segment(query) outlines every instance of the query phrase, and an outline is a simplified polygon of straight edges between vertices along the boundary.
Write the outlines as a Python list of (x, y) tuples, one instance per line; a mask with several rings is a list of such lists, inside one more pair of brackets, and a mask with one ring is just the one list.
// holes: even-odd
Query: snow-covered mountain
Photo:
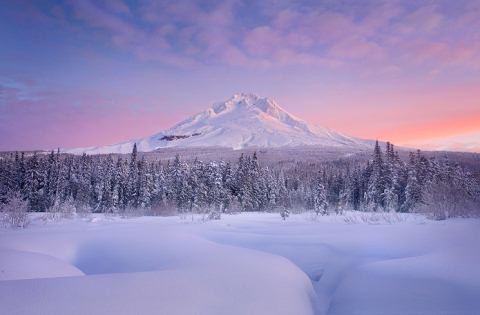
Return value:
[(275, 101), (252, 94), (241, 93), (235, 95), (225, 102), (216, 103), (206, 110), (193, 116), (166, 130), (148, 137), (106, 146), (72, 149), (65, 152), (80, 154), (84, 152), (90, 154), (121, 153), (130, 153), (135, 142), (139, 151), (148, 152), (167, 147), (207, 147), (216, 146), (240, 149), (255, 147), (276, 147), (311, 146), (365, 148), (371, 146), (372, 142), (344, 135), (324, 127), (311, 125), (289, 113), (278, 105)]

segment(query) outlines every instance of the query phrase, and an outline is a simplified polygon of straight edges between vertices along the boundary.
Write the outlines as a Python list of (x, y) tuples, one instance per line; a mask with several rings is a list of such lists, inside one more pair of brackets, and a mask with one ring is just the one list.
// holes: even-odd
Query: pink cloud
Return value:
[(85, 22), (90, 26), (103, 29), (109, 32), (113, 43), (119, 46), (124, 46), (144, 39), (144, 33), (141, 31), (131, 23), (114, 14), (99, 7), (94, 3), (87, 0), (84, 1), (71, 1), (69, 2), (73, 9), (76, 18)]
[(377, 60), (385, 57), (386, 53), (382, 47), (375, 42), (369, 41), (363, 38), (350, 37), (336, 43), (329, 49), (329, 55), (332, 57), (337, 57), (349, 59), (373, 59)]
[(244, 46), (250, 54), (264, 56), (271, 53), (273, 50), (277, 49), (282, 43), (282, 37), (278, 31), (273, 29), (268, 26), (261, 26), (252, 30), (246, 34), (243, 40), (243, 44)]
[(416, 34), (421, 33), (429, 33), (433, 31), (439, 27), (445, 20), (444, 16), (439, 13), (437, 7), (434, 5), (427, 5), (419, 8), (413, 12), (404, 16), (401, 20), (396, 26), (398, 32), (404, 35)]
[[(356, 15), (348, 10), (336, 10), (328, 9), (319, 4), (310, 7), (295, 5), (291, 3), (263, 2), (255, 8), (264, 15), (261, 23), (243, 24), (236, 11), (243, 4), (235, 1), (221, 2), (207, 6), (195, 1), (142, 1), (135, 12), (122, 0), (105, 0), (98, 2), (87, 0), (69, 2), (76, 18), (90, 27), (102, 30), (110, 39), (113, 45), (132, 53), (141, 60), (156, 61), (180, 67), (196, 67), (203, 64), (221, 63), (234, 66), (267, 67), (310, 64), (322, 67), (342, 64), (358, 68), (352, 61), (361, 59), (369, 73), (371, 67), (386, 69), (394, 64), (400, 68), (417, 67), (418, 63), (424, 63), (441, 71), (443, 65), (462, 64), (477, 65), (478, 46), (465, 44), (479, 39), (477, 33), (470, 34), (472, 38), (451, 37), (443, 38), (453, 30), (463, 30), (470, 25), (480, 24), (480, 18), (472, 13), (473, 8), (454, 17), (442, 14), (438, 4), (418, 4), (415, 9), (409, 9), (400, 2), (388, 2), (373, 6), (362, 15)], [(56, 16), (64, 20), (64, 13), (57, 9)], [(137, 19), (141, 20), (149, 27), (139, 27)]]
[(119, 14), (131, 15), (131, 13), (130, 9), (126, 3), (121, 0), (103, 0), (103, 3), (106, 9), (109, 11)]
[(408, 45), (407, 53), (405, 55), (408, 61), (412, 61), (418, 64), (430, 63), (431, 64), (440, 64), (445, 66), (458, 65), (469, 66), (478, 68), (480, 64), (480, 44), (476, 42), (451, 43), (443, 42), (414, 41)]

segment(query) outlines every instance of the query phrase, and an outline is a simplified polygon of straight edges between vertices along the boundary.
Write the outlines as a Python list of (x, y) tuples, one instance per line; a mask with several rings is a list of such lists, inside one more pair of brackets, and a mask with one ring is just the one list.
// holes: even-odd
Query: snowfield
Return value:
[(452, 219), (445, 221), (431, 221), (416, 215), (387, 215), (348, 213), (344, 216), (315, 217), (310, 214), (296, 214), (283, 221), (278, 214), (258, 213), (243, 213), (236, 215), (224, 215), (220, 221), (202, 222), (201, 217), (144, 217), (125, 219), (100, 215), (57, 222), (44, 222), (39, 215), (32, 217), (32, 224), (24, 230), (0, 229), (0, 302), (2, 314), (295, 314), (476, 314), (480, 308), (480, 250), (478, 244), (480, 237), (480, 219)]

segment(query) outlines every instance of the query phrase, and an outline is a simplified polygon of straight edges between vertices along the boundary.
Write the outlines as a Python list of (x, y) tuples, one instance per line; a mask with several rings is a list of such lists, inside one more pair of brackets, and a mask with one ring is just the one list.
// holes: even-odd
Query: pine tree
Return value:
[(100, 199), (99, 209), (103, 212), (109, 213), (114, 212), (113, 199), (115, 181), (114, 176), (114, 163), (112, 158), (109, 154), (104, 166), (104, 171), (102, 175), (103, 180), (102, 182), (101, 201)]
[(248, 184), (251, 188), (252, 207), (251, 210), (257, 211), (265, 208), (268, 203), (267, 196), (267, 192), (264, 174), (261, 172), (256, 152), (254, 152), (253, 156), (248, 160), (249, 162), (247, 167), (248, 177)]
[(328, 213), (328, 204), (326, 195), (326, 191), (324, 186), (320, 180), (317, 180), (314, 187), (313, 194), (313, 202), (314, 210), (317, 215), (321, 214), (322, 215), (327, 215)]
[(237, 206), (237, 190), (235, 178), (235, 172), (232, 167), (231, 163), (224, 163), (222, 169), (222, 185), (226, 194), (224, 202), (224, 211), (234, 211)]
[(171, 195), (170, 197), (180, 211), (186, 211), (189, 207), (190, 203), (188, 190), (189, 190), (187, 173), (187, 169), (185, 164), (180, 161), (180, 157), (177, 155), (173, 163), (169, 168), (169, 184), (171, 188)]
[(138, 202), (137, 207), (145, 209), (146, 208), (150, 208), (151, 204), (153, 189), (153, 176), (143, 156), (141, 162), (139, 163), (138, 176)]
[(224, 205), (225, 197), (225, 193), (223, 185), (222, 176), (219, 165), (214, 162), (210, 162), (207, 166), (206, 171), (206, 175), (209, 199), (208, 202), (210, 207), (212, 207), (218, 211), (223, 212), (225, 204)]
[(83, 154), (78, 162), (74, 164), (72, 179), (74, 187), (74, 192), (73, 196), (76, 201), (83, 205), (90, 206), (91, 204), (91, 167), (89, 157), (85, 154)]
[(383, 155), (378, 140), (376, 142), (374, 150), (374, 154), (372, 164), (372, 172), (369, 181), (367, 194), (368, 198), (368, 204), (371, 210), (377, 211), (379, 208), (384, 206), (384, 202), (385, 180), (385, 167), (383, 159)]
[(414, 155), (410, 152), (410, 161), (408, 165), (408, 173), (407, 184), (405, 190), (405, 201), (402, 207), (402, 212), (408, 212), (416, 206), (421, 201), (422, 197), (421, 187), (418, 181), (417, 177), (417, 173), (416, 160)]
[(19, 191), (23, 191), (25, 183), (26, 171), (25, 167), (25, 163), (24, 152), (21, 153), (21, 157), (19, 159), (18, 152), (16, 152), (15, 157), (15, 179), (14, 177), (15, 185), (15, 190)]
[(277, 180), (277, 185), (278, 189), (277, 194), (278, 192), (277, 205), (278, 205), (283, 208), (287, 209), (291, 207), (289, 203), (288, 193), (287, 182), (285, 178), (285, 175), (282, 169), (279, 173)]
[(350, 199), (350, 203), (352, 206), (354, 210), (360, 210), (363, 195), (362, 178), (362, 172), (360, 169), (356, 169), (353, 174), (350, 183), (350, 194), (351, 192)]
[(167, 198), (168, 192), (165, 173), (163, 167), (159, 162), (158, 164), (152, 163), (153, 175), (153, 180), (152, 203), (153, 208), (165, 208), (167, 205)]
[(278, 181), (274, 174), (270, 170), (268, 167), (263, 171), (263, 176), (265, 179), (266, 189), (266, 208), (269, 209), (274, 209), (279, 206), (280, 206), (279, 201), (280, 198), (279, 185)]
[(252, 163), (250, 157), (244, 157), (242, 153), (239, 161), (239, 165), (237, 170), (237, 174), (236, 178), (238, 190), (238, 198), (243, 211), (252, 211), (256, 209), (256, 197), (254, 194), (253, 180), (256, 178), (256, 170), (252, 169), (256, 166), (256, 162)]
[(57, 180), (58, 172), (57, 159), (55, 155), (53, 149), (48, 157), (46, 168), (45, 185), (45, 207), (50, 208), (54, 203), (56, 199), (57, 191)]
[(137, 147), (135, 142), (132, 150), (128, 171), (128, 176), (126, 179), (125, 196), (124, 194), (125, 200), (125, 204), (127, 208), (136, 208), (139, 204), (139, 170), (137, 160)]
[(26, 172), (25, 185), (23, 194), (28, 202), (29, 206), (32, 211), (43, 211), (46, 209), (46, 205), (44, 197), (44, 178), (38, 157), (36, 153), (34, 153), (27, 163)]

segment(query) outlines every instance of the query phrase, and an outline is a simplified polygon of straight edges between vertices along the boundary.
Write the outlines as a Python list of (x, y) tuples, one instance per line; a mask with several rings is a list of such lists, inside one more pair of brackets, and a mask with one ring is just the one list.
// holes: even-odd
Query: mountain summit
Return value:
[(213, 104), (211, 107), (181, 122), (169, 129), (149, 137), (112, 145), (68, 150), (67, 152), (96, 154), (109, 153), (130, 153), (134, 143), (137, 143), (138, 150), (146, 152), (168, 147), (208, 147), (217, 146), (238, 149), (253, 147), (283, 147), (306, 146), (343, 147), (364, 147), (369, 146), (370, 142), (341, 134), (337, 132), (324, 127), (310, 125), (289, 113), (272, 100), (252, 94), (241, 93), (234, 95), (226, 101)]

